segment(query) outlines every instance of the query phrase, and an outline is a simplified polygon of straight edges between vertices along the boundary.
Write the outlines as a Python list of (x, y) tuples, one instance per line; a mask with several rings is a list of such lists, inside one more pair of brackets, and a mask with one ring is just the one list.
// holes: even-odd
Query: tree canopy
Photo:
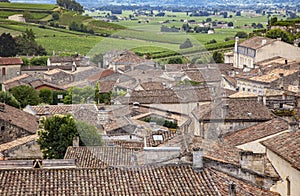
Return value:
[(193, 47), (193, 46), (189, 38), (187, 38), (185, 42), (180, 45), (180, 49), (188, 48)]
[(89, 86), (87, 86), (83, 88), (75, 87), (73, 87), (68, 89), (67, 94), (64, 98), (64, 103), (67, 104), (76, 104), (89, 103), (90, 101), (94, 101), (95, 97), (95, 89)]
[(214, 62), (217, 63), (224, 63), (224, 55), (220, 52), (216, 51), (214, 52), (212, 57)]
[(58, 5), (63, 7), (68, 10), (79, 12), (79, 13), (83, 13), (84, 9), (83, 11), (83, 6), (79, 3), (74, 0), (57, 0), (57, 3)]
[(18, 108), (20, 107), (20, 104), (14, 96), (10, 93), (6, 91), (0, 91), (0, 102), (2, 103), (6, 103), (8, 105)]
[(293, 35), (292, 35), (286, 31), (279, 29), (272, 29), (268, 31), (267, 30), (266, 37), (274, 39), (280, 38), (283, 41), (289, 43), (293, 43)]
[(37, 105), (40, 103), (40, 99), (39, 94), (35, 89), (27, 85), (19, 85), (21, 86), (17, 86), (10, 89), (9, 91), (16, 99), (20, 104), (21, 108), (23, 108), (27, 106), (28, 105)]
[(99, 146), (102, 145), (102, 136), (97, 132), (97, 128), (84, 122), (77, 121), (70, 115), (55, 115), (51, 117), (45, 117), (41, 119), (39, 127), (40, 129), (38, 132), (39, 138), (37, 141), (42, 151), (44, 158), (53, 159), (59, 159), (63, 158), (68, 147), (68, 146), (72, 146), (74, 136), (80, 138), (80, 145), (95, 146), (95, 145)]
[(17, 54), (22, 55), (46, 55), (47, 53), (45, 49), (40, 44), (39, 46), (35, 40), (35, 36), (32, 30), (33, 29), (26, 29), (26, 31), (20, 35), (15, 38), (16, 45), (17, 49)]
[(8, 57), (15, 56), (17, 54), (17, 50), (16, 45), (14, 38), (9, 34), (11, 33), (2, 33), (0, 37), (0, 56), (3, 57)]

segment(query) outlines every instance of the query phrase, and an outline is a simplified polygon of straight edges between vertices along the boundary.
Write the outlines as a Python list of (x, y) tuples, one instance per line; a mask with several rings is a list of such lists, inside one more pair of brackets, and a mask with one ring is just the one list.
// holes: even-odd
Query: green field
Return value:
[(0, 7), (1, 9), (5, 8), (20, 9), (25, 10), (23, 9), (38, 10), (52, 10), (56, 8), (57, 6), (53, 4), (36, 4), (20, 3), (6, 3), (2, 2), (0, 3)]

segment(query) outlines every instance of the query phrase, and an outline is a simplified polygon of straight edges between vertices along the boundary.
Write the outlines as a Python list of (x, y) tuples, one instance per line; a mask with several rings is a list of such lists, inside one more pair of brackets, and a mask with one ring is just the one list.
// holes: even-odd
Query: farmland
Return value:
[[(123, 10), (122, 14), (115, 15), (118, 19), (117, 21), (108, 23), (98, 19), (106, 19), (100, 17), (112, 16), (111, 12), (105, 11), (86, 12), (82, 15), (69, 11), (62, 10), (54, 5), (44, 4), (38, 4), (0, 3), (0, 33), (8, 32), (15, 36), (20, 34), (27, 29), (32, 29), (35, 34), (37, 42), (46, 48), (47, 54), (58, 53), (68, 55), (77, 52), (81, 54), (86, 54), (90, 56), (115, 49), (130, 49), (140, 55), (148, 55), (149, 58), (165, 60), (174, 56), (184, 56), (195, 59), (203, 54), (207, 57), (210, 53), (205, 50), (211, 51), (215, 50), (226, 51), (230, 50), (233, 46), (234, 42), (233, 40), (236, 33), (242, 31), (248, 33), (253, 32), (252, 23), (260, 23), (265, 26), (267, 21), (267, 16), (258, 15), (251, 13), (244, 13), (239, 17), (232, 13), (227, 13), (232, 17), (224, 18), (219, 15), (213, 15), (205, 17), (199, 17), (189, 16), (184, 12), (165, 12), (165, 16), (160, 17), (154, 16), (136, 15), (131, 11)], [(190, 24), (193, 28), (202, 22), (207, 20), (208, 17), (213, 21), (225, 23), (233, 22), (235, 28), (214, 28), (214, 34), (186, 32), (182, 31), (176, 32), (161, 32), (161, 26), (181, 28), (189, 20), (196, 24)], [(43, 22), (43, 25), (28, 23), (21, 23), (3, 20), (9, 16), (16, 13), (24, 13), (29, 11), (33, 19)], [(89, 30), (93, 30), (93, 34), (82, 31), (69, 30), (69, 26), (74, 23)], [(192, 43), (193, 47), (186, 49), (180, 49), (180, 45), (184, 43), (188, 39)], [(53, 11), (60, 13), (59, 19), (53, 21), (52, 16)], [(128, 18), (134, 15), (134, 19), (130, 20)], [(159, 11), (153, 11), (154, 15)], [(215, 41), (210, 44), (211, 40)]]

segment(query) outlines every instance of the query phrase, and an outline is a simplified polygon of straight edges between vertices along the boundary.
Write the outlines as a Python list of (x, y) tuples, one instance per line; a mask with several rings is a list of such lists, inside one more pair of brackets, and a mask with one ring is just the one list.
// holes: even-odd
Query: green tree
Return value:
[(23, 108), (27, 106), (28, 105), (38, 105), (40, 102), (40, 100), (38, 92), (33, 88), (29, 86), (25, 85), (19, 85), (21, 86), (17, 86), (10, 89), (9, 91), (17, 100), (20, 104), (21, 108)]
[(16, 44), (14, 38), (9, 34), (11, 33), (2, 33), (0, 37), (0, 57), (8, 57), (15, 56), (17, 53)]
[(40, 122), (39, 129), (38, 133), (39, 137), (37, 141), (42, 151), (44, 158), (51, 159), (61, 159), (63, 158), (68, 147), (72, 145), (73, 139), (75, 137), (80, 137), (80, 145), (102, 145), (102, 136), (98, 133), (97, 128), (91, 125), (86, 124), (85, 122), (77, 121), (70, 115), (55, 115), (47, 118), (46, 117), (42, 118)]
[(214, 52), (212, 57), (214, 62), (217, 63), (224, 63), (224, 55), (220, 52), (216, 51)]
[(168, 64), (183, 64), (183, 62), (182, 58), (178, 57), (174, 57), (176, 58), (172, 58), (168, 60)]
[(40, 45), (39, 46), (35, 40), (35, 36), (32, 30), (33, 29), (26, 29), (26, 31), (20, 35), (15, 38), (16, 44), (17, 53), (20, 55), (46, 55), (47, 53), (45, 49)]
[(228, 22), (227, 26), (228, 24), (228, 27), (233, 27), (234, 26), (233, 22)]
[(14, 96), (10, 93), (6, 91), (4, 92), (5, 91), (0, 91), (0, 102), (2, 103), (6, 103), (8, 105), (18, 108), (20, 108), (20, 104)]
[(48, 89), (41, 89), (39, 92), (39, 96), (42, 103), (51, 104), (53, 103), (53, 94), (52, 90)]
[(246, 32), (240, 31), (236, 33), (235, 37), (244, 38), (248, 38), (248, 34)]
[(79, 120), (75, 121), (76, 127), (80, 137), (80, 142), (81, 140), (82, 145), (89, 146), (99, 146), (103, 145), (102, 136), (98, 131), (96, 127), (92, 125), (86, 123), (82, 121), (77, 121)]
[(279, 29), (272, 29), (268, 31), (267, 30), (266, 37), (274, 39), (280, 38), (282, 41), (292, 44), (294, 39), (292, 35), (286, 31)]
[(59, 20), (60, 16), (61, 15), (57, 12), (53, 12), (52, 15), (52, 19), (55, 20)]
[(88, 103), (92, 101), (94, 101), (95, 97), (95, 91), (92, 87), (88, 86), (87, 86), (83, 88), (75, 87), (73, 87), (68, 89), (67, 94), (64, 99), (64, 103), (67, 104), (77, 104)]

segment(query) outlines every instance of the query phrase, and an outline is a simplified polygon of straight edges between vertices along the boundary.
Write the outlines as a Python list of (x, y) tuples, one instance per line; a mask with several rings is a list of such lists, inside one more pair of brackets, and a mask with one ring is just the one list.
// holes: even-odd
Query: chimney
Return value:
[(194, 148), (193, 151), (193, 168), (196, 169), (202, 170), (203, 168), (203, 149), (199, 148)]
[(238, 49), (238, 45), (239, 37), (236, 37), (235, 39), (235, 43), (234, 52), (237, 53)]
[(73, 147), (79, 147), (79, 137), (77, 136), (73, 138)]
[(234, 182), (230, 181), (228, 185), (228, 196), (236, 196), (236, 186)]
[(222, 104), (221, 114), (222, 118), (225, 118), (228, 112), (229, 106), (228, 104), (224, 104), (223, 106)]
[(299, 123), (295, 122), (297, 121), (291, 121), (293, 122), (289, 122), (288, 127), (288, 131), (291, 132), (297, 131), (299, 128)]
[(279, 85), (280, 89), (283, 89), (284, 85), (283, 84), (283, 79), (284, 73), (279, 73), (279, 78), (280, 76), (279, 80), (280, 78), (280, 87)]
[(263, 105), (265, 105), (266, 107), (267, 103), (267, 97), (264, 93), (263, 98)]
[(257, 96), (257, 101), (258, 103), (262, 103), (262, 99), (264, 98), (260, 95)]
[(240, 158), (239, 162), (242, 168), (245, 168), (254, 171), (258, 173), (263, 174), (265, 173), (265, 154), (263, 153), (254, 153), (251, 151), (240, 151), (239, 154), (239, 158)]

